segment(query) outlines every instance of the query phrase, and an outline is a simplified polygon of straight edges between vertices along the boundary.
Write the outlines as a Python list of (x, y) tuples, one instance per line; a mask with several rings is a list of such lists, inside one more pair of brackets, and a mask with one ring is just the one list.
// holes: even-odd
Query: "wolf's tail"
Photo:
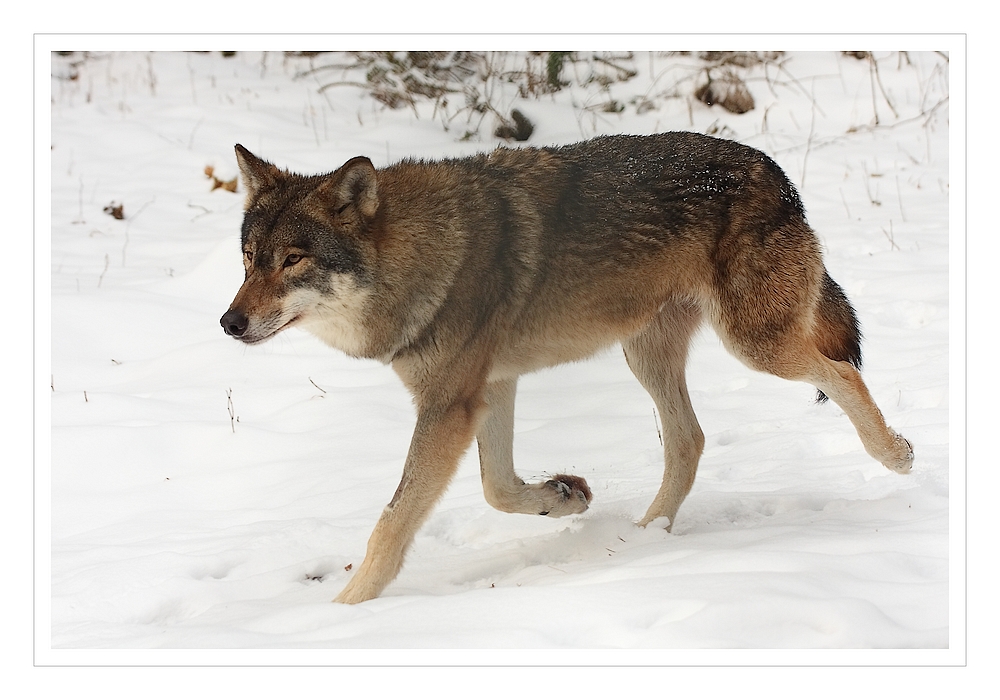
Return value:
[[(818, 348), (822, 354), (833, 360), (848, 362), (857, 369), (861, 370), (862, 360), (861, 343), (862, 337), (857, 316), (842, 288), (824, 271), (814, 335)], [(821, 391), (817, 392), (817, 402), (822, 403), (829, 398)]]

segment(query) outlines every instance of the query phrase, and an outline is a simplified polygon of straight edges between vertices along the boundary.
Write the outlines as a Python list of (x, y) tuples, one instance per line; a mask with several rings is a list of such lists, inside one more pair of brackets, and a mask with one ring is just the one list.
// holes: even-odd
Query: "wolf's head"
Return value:
[(227, 334), (248, 344), (261, 343), (291, 325), (300, 324), (329, 344), (351, 354), (364, 354), (363, 310), (370, 283), (370, 263), (373, 252), (369, 231), (379, 209), (375, 168), (366, 157), (353, 158), (332, 174), (305, 176), (283, 171), (236, 144), (237, 159), (247, 193), (241, 239), (246, 279), (220, 322)]

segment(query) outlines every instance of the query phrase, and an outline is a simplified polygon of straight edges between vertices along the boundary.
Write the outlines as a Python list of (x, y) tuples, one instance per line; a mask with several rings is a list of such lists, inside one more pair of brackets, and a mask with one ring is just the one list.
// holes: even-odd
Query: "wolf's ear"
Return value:
[(243, 182), (247, 192), (247, 205), (251, 202), (260, 191), (274, 185), (281, 173), (277, 167), (261, 159), (254, 155), (240, 144), (236, 144), (235, 151)]
[(350, 160), (329, 176), (317, 189), (316, 193), (322, 200), (329, 211), (340, 212), (352, 204), (364, 218), (371, 218), (377, 210), (379, 204), (375, 169), (372, 163), (367, 157), (359, 156)]

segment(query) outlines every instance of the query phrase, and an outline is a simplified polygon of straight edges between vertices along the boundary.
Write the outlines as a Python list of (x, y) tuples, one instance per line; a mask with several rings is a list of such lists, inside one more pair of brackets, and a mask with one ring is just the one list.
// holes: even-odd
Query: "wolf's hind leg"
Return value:
[(514, 403), (517, 379), (496, 381), (487, 386), (485, 399), (489, 412), (477, 435), (481, 472), (485, 498), (490, 505), (504, 512), (546, 515), (555, 518), (587, 511), (592, 495), (585, 479), (576, 476), (558, 475), (545, 482), (527, 484), (515, 474), (513, 462)]
[[(716, 328), (727, 348), (751, 368), (791, 380), (809, 382), (843, 409), (854, 426), (867, 452), (890, 470), (904, 474), (910, 472), (914, 458), (912, 445), (888, 425), (857, 370), (861, 363), (860, 335), (855, 314), (841, 288), (828, 276), (817, 255), (803, 264), (811, 274), (801, 276), (803, 280), (812, 280), (812, 284), (774, 286), (764, 274), (720, 277), (719, 303), (720, 319)], [(778, 260), (773, 266), (791, 268), (789, 262)]]
[(913, 447), (908, 441), (887, 425), (883, 415), (873, 400), (858, 370), (849, 363), (831, 360), (818, 352), (814, 352), (802, 379), (813, 384), (843, 409), (854, 426), (866, 451), (875, 459), (892, 471), (902, 474), (910, 473), (914, 457)]
[(667, 517), (671, 523), (666, 530), (671, 530), (680, 506), (692, 487), (705, 440), (692, 407), (686, 386), (685, 371), (689, 341), (701, 321), (701, 312), (696, 306), (677, 303), (666, 305), (655, 320), (637, 335), (622, 344), (629, 367), (655, 401), (663, 427), (664, 474), (661, 486), (648, 510), (638, 524), (644, 526), (659, 517)]
[(914, 455), (912, 445), (888, 425), (857, 370), (850, 362), (833, 360), (825, 356), (809, 340), (790, 337), (780, 344), (780, 351), (773, 348), (744, 351), (737, 355), (749, 366), (783, 378), (810, 383), (841, 407), (854, 426), (867, 453), (895, 473), (905, 474), (911, 471)]

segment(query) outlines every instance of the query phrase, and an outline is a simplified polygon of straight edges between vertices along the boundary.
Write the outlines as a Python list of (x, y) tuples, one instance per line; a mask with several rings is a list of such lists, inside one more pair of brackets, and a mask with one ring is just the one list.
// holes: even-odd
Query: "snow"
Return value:
[[(814, 389), (752, 372), (725, 353), (711, 331), (702, 331), (691, 354), (688, 386), (707, 441), (697, 480), (672, 531), (634, 526), (660, 485), (662, 456), (653, 404), (628, 370), (619, 350), (521, 379), (516, 412), (515, 464), (526, 480), (566, 471), (587, 478), (595, 497), (588, 513), (559, 520), (498, 513), (483, 501), (475, 450), (469, 451), (449, 489), (417, 537), (402, 571), (380, 598), (353, 607), (330, 603), (360, 563), (374, 522), (396, 488), (414, 419), (409, 397), (389, 367), (345, 357), (296, 328), (259, 347), (245, 347), (222, 334), (218, 321), (243, 279), (238, 243), (243, 194), (209, 189), (206, 165), (225, 181), (236, 176), (235, 142), (291, 170), (322, 173), (361, 153), (380, 166), (401, 158), (461, 156), (495, 147), (488, 119), (476, 140), (462, 141), (462, 117), (447, 132), (429, 107), (389, 111), (349, 86), (319, 90), (323, 75), (299, 73), (332, 57), (303, 58), (240, 51), (229, 59), (217, 53), (113, 53), (51, 58), (51, 464), (38, 481), (52, 516), (38, 536), (52, 545), (41, 582), (47, 609), (37, 632), (45, 659), (95, 659), (85, 651), (153, 650), (138, 658), (154, 663), (212, 663), (223, 657), (202, 651), (169, 657), (164, 650), (296, 650), (295, 663), (428, 662), (443, 657), (394, 650), (447, 650), (457, 662), (505, 659), (527, 664), (599, 658), (604, 663), (665, 663), (657, 650), (673, 649), (670, 662), (760, 662), (733, 650), (826, 650), (803, 658), (812, 663), (952, 663), (964, 645), (955, 550), (962, 534), (952, 495), (963, 483), (954, 432), (964, 398), (949, 378), (955, 349), (955, 266), (964, 244), (950, 229), (949, 63), (934, 52), (878, 53), (878, 88), (867, 63), (832, 51), (788, 54), (781, 72), (750, 71), (756, 110), (738, 116), (685, 99), (659, 99), (652, 111), (610, 114), (580, 108), (601, 96), (574, 89), (519, 103), (507, 92), (496, 100), (520, 108), (536, 125), (530, 145), (571, 143), (601, 133), (642, 133), (678, 129), (715, 132), (767, 151), (795, 181), (826, 250), (827, 267), (855, 304), (865, 332), (865, 380), (889, 422), (916, 446), (913, 474), (898, 476), (870, 459), (838, 407), (813, 404)], [(694, 64), (691, 59), (640, 56), (636, 79), (610, 87), (617, 100), (656, 92)], [(101, 210), (113, 201), (124, 205), (125, 220), (115, 220)], [(914, 649), (889, 657), (856, 651)], [(597, 649), (597, 658), (562, 652)]]

